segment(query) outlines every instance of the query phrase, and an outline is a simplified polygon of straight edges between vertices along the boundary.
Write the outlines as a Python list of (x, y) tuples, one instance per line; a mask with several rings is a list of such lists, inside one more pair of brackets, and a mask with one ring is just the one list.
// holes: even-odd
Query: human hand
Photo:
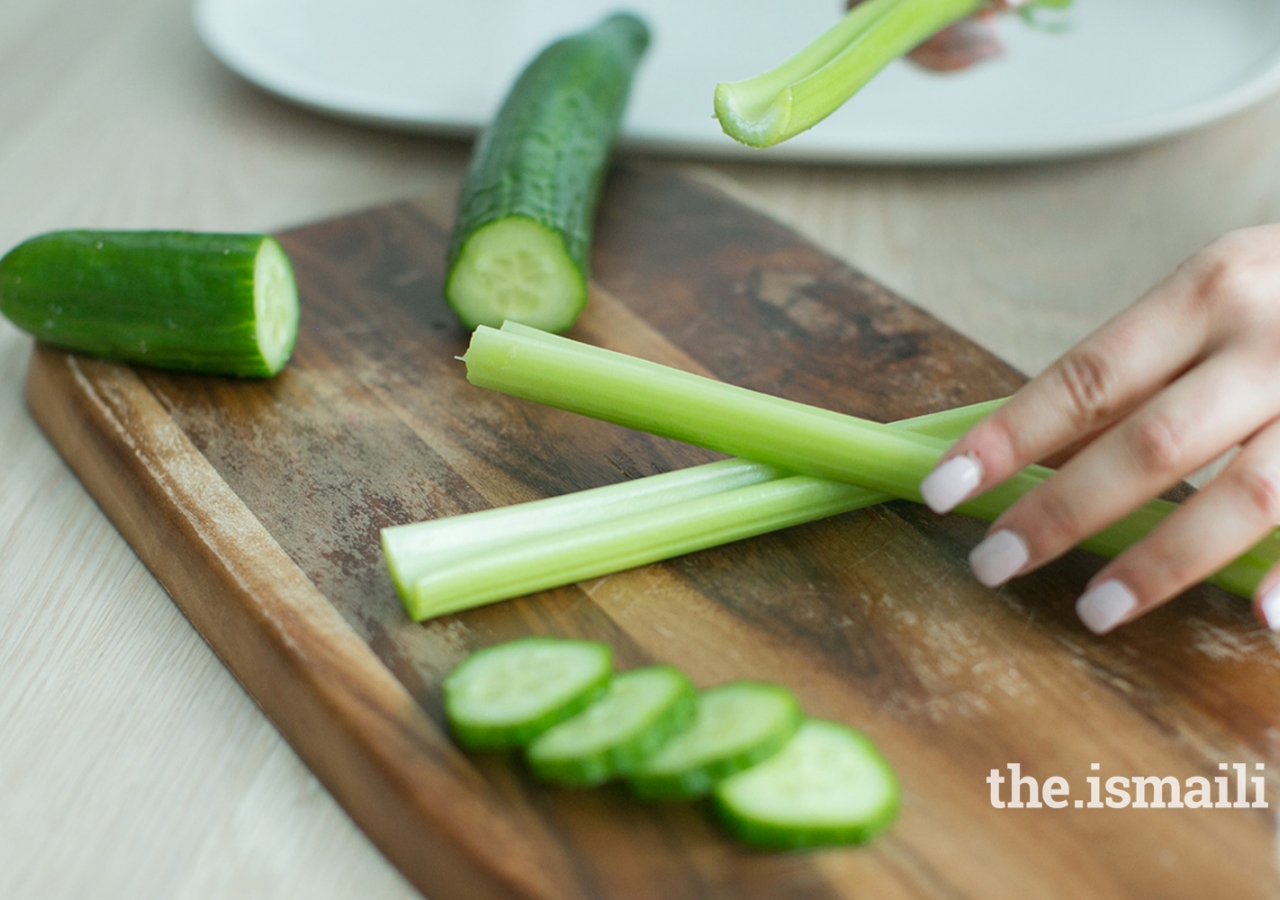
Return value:
[[(1099, 570), (1077, 602), (1077, 613), (1088, 628), (1100, 635), (1153, 609), (1235, 559), (1280, 523), (1280, 224), (1233, 231), (1196, 254), (1134, 304), (1067, 353), (956, 442), (921, 486), (922, 496), (934, 511), (946, 512), (970, 496), (997, 485), (1027, 465), (1065, 454), (1068, 458), (1056, 473), (1004, 511), (969, 557), (978, 580), (993, 587), (1042, 566), (1235, 447), (1240, 447), (1220, 473), (1144, 538)], [(1268, 571), (1254, 592), (1254, 613), (1273, 630), (1280, 630), (1280, 569)]]

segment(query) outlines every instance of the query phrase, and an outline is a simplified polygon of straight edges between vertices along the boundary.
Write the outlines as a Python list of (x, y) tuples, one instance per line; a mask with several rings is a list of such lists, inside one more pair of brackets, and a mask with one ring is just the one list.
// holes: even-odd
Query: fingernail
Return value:
[(934, 511), (940, 513), (948, 512), (966, 498), (978, 485), (982, 478), (982, 469), (980, 463), (972, 456), (958, 456), (946, 461), (937, 467), (921, 482), (920, 491), (925, 503)]
[(1113, 578), (1102, 582), (1086, 591), (1077, 601), (1076, 610), (1081, 621), (1092, 632), (1100, 635), (1109, 632), (1127, 618), (1137, 606), (1136, 596), (1121, 582)]
[(1259, 603), (1259, 609), (1269, 629), (1273, 631), (1280, 631), (1280, 585), (1270, 589), (1263, 597)]
[(1026, 544), (1015, 532), (1002, 530), (989, 535), (972, 550), (969, 556), (969, 561), (971, 568), (979, 582), (988, 587), (996, 587), (1009, 580), (1025, 566), (1029, 558), (1029, 553)]

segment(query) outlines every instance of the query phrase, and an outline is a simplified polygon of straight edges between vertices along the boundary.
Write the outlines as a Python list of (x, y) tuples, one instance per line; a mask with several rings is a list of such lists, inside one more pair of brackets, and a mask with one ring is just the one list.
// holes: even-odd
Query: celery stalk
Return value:
[(715, 114), (726, 134), (741, 143), (758, 148), (770, 147), (809, 129), (836, 110), (890, 62), (909, 51), (940, 30), (981, 10), (987, 0), (868, 0), (849, 11), (841, 21), (781, 65), (754, 78), (717, 84), (714, 96)]
[[(918, 485), (946, 450), (948, 441), (769, 396), (636, 358), (550, 335), (532, 337), (525, 331), (478, 328), (464, 357), (469, 381), (474, 384), (619, 424), (820, 478), (856, 484), (897, 497), (919, 501)], [(1112, 557), (1153, 529), (1175, 506), (1157, 499), (1083, 542), (1083, 548)], [(1211, 579), (1228, 590), (1248, 597), (1262, 575), (1280, 555), (1280, 539), (1273, 533)], [(960, 507), (958, 511), (989, 521), (1052, 472), (1034, 465)]]
[[(385, 528), (382, 533), (384, 556), (407, 613), (416, 621), (653, 562), (885, 501), (889, 495), (842, 483), (788, 474), (771, 466), (739, 459), (730, 459), (555, 497), (452, 517)], [(1002, 401), (992, 401), (901, 421), (894, 426), (954, 439)]]

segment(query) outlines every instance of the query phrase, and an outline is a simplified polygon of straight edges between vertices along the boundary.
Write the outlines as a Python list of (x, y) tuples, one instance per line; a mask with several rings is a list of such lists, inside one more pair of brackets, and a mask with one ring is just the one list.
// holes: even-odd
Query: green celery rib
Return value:
[[(384, 556), (406, 611), (415, 621), (627, 569), (889, 500), (888, 495), (851, 485), (787, 473), (772, 466), (739, 459), (729, 459), (561, 496), (435, 520), (385, 528), (382, 533)], [(954, 439), (1003, 401), (997, 400), (905, 420), (893, 426)]]
[[(920, 501), (918, 486), (946, 450), (948, 441), (769, 396), (654, 363), (551, 335), (532, 336), (524, 329), (479, 328), (464, 358), (472, 384), (819, 478), (856, 484), (897, 497)], [(1156, 499), (1080, 544), (1083, 548), (1112, 557), (1146, 534), (1176, 507), (1172, 503)], [(1280, 539), (1273, 533), (1210, 579), (1233, 593), (1249, 596), (1266, 570), (1280, 557)], [(989, 521), (1051, 474), (1051, 470), (1033, 465), (991, 490), (963, 504), (958, 511)]]
[(842, 20), (786, 62), (752, 79), (717, 84), (714, 96), (715, 114), (726, 134), (741, 143), (758, 148), (770, 147), (809, 129), (836, 110), (890, 62), (909, 51), (940, 30), (981, 10), (987, 0), (868, 0), (849, 11)]

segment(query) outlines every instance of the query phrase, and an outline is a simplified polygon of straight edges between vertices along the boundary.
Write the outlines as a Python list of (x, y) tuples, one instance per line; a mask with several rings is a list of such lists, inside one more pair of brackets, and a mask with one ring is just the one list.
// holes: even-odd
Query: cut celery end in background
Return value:
[(905, 54), (938, 31), (984, 8), (987, 0), (867, 0), (850, 10), (838, 23), (781, 65), (751, 79), (717, 84), (714, 96), (715, 114), (726, 134), (743, 144), (759, 148), (772, 146), (807, 130), (834, 112), (893, 60)]

